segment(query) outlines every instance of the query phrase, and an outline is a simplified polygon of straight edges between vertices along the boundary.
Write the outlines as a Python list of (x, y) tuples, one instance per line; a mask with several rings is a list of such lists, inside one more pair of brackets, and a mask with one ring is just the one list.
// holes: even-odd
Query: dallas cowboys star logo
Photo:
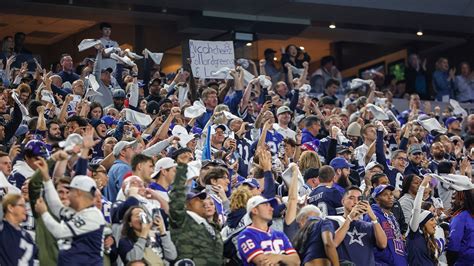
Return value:
[(349, 244), (350, 245), (354, 243), (358, 243), (359, 245), (364, 246), (362, 239), (367, 233), (359, 233), (355, 227), (354, 227), (352, 231), (347, 233), (350, 237), (351, 238)]

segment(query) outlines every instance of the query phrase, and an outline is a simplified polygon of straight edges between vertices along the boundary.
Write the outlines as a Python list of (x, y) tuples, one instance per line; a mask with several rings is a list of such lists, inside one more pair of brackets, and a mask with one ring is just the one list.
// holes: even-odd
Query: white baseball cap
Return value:
[(126, 148), (126, 147), (135, 145), (138, 141), (139, 140), (135, 140), (133, 141), (120, 141), (114, 146), (113, 151), (113, 155), (116, 157), (118, 157), (121, 151)]
[(94, 180), (90, 177), (85, 175), (76, 175), (72, 180), (69, 186), (66, 187), (71, 188), (73, 188), (78, 189), (82, 191), (93, 193), (94, 192), (96, 188), (96, 184)]
[(382, 169), (383, 171), (384, 169), (383, 165), (380, 164), (375, 161), (371, 161), (371, 162), (367, 164), (364, 170), (365, 170), (365, 172), (372, 170), (374, 167), (378, 167)]
[(161, 170), (163, 170), (171, 168), (177, 166), (176, 162), (171, 158), (167, 157), (164, 157), (156, 162), (154, 172), (151, 176), (152, 179), (156, 178)]
[(258, 195), (259, 196), (254, 196), (250, 198), (247, 202), (247, 207), (246, 205), (247, 213), (250, 213), (252, 210), (254, 208), (261, 204), (266, 203), (270, 203), (273, 208), (275, 208), (278, 204), (277, 200), (274, 198), (267, 199), (262, 196)]
[(59, 147), (64, 148), (64, 151), (70, 151), (77, 145), (82, 145), (83, 141), (83, 139), (81, 135), (76, 133), (75, 133), (68, 135), (68, 136), (65, 141), (63, 141), (59, 142)]

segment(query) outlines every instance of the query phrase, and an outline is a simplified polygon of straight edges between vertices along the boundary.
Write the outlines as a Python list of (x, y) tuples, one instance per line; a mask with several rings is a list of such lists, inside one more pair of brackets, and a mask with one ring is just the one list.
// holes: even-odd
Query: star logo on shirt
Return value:
[(364, 246), (362, 239), (367, 233), (359, 233), (355, 227), (354, 227), (352, 231), (347, 233), (350, 237), (349, 245), (354, 244), (352, 243), (357, 243), (362, 246)]

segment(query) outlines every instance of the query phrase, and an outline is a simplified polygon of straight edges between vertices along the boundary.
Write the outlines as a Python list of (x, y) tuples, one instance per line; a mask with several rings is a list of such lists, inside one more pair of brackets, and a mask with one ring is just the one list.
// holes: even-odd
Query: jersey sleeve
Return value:
[(53, 219), (51, 215), (47, 212), (43, 213), (42, 217), (45, 224), (47, 228), (55, 238), (61, 239), (75, 236), (80, 235), (94, 231), (99, 229), (106, 223), (100, 211), (96, 209), (91, 209), (87, 211), (82, 213), (78, 213), (70, 218), (68, 221), (62, 220), (60, 223)]
[(326, 219), (324, 219), (320, 222), (322, 223), (321, 226), (321, 233), (327, 231), (332, 232), (330, 233), (334, 234), (334, 228), (333, 224), (330, 220)]
[(260, 245), (260, 241), (252, 234), (248, 232), (243, 232), (238, 238), (238, 249), (242, 259), (249, 263), (257, 256), (264, 253), (263, 250)]
[(457, 252), (459, 252), (461, 247), (461, 241), (463, 237), (465, 224), (465, 219), (462, 219), (462, 212), (461, 214), (454, 218), (451, 222), (449, 228), (450, 230), (449, 235), (449, 239), (448, 243), (447, 250)]

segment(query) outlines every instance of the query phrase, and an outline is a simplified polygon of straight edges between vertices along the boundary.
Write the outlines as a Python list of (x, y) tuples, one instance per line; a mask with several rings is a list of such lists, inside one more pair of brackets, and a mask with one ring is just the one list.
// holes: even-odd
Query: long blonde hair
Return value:
[(233, 191), (230, 197), (230, 207), (231, 211), (234, 211), (242, 208), (246, 208), (247, 201), (253, 196), (251, 192), (247, 186), (240, 185), (240, 186), (233, 190)]
[(308, 169), (311, 168), (317, 168), (317, 169), (321, 168), (321, 163), (319, 157), (317, 153), (313, 151), (304, 151), (300, 156), (299, 160), (299, 164), (300, 172), (303, 173)]

